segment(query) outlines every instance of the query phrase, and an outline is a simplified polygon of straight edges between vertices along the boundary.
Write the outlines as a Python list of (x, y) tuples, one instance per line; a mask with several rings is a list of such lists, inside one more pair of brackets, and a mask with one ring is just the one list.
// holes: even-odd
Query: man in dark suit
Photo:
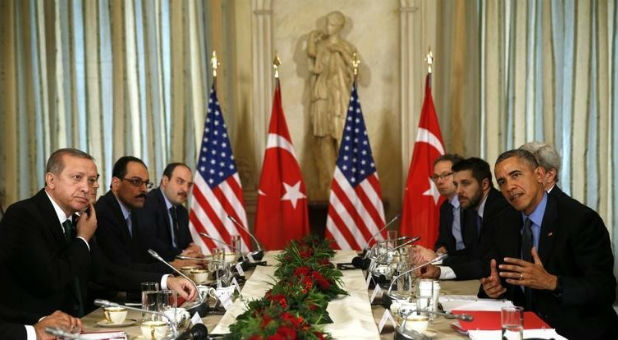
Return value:
[(91, 156), (77, 149), (61, 149), (54, 152), (48, 160), (45, 177), (46, 187), (30, 198), (11, 205), (0, 223), (0, 272), (4, 273), (0, 285), (1, 291), (8, 292), (0, 302), (7, 309), (20, 311), (21, 317), (9, 321), (31, 324), (56, 310), (61, 310), (70, 314), (80, 316), (86, 311), (86, 288), (89, 282), (95, 282), (110, 289), (139, 290), (140, 282), (160, 279), (162, 286), (178, 291), (180, 296), (192, 299), (197, 295), (195, 289), (187, 280), (136, 271), (112, 264), (103, 256), (93, 236), (97, 227), (96, 213), (91, 203), (92, 194), (95, 189), (98, 176), (96, 166)]
[[(98, 227), (96, 233), (97, 241), (103, 251), (112, 262), (140, 270), (162, 273), (168, 273), (172, 270), (164, 264), (151, 257), (148, 253), (148, 249), (144, 243), (145, 236), (139, 226), (140, 222), (134, 211), (143, 207), (146, 200), (147, 189), (152, 187), (146, 166), (140, 159), (130, 156), (124, 156), (117, 160), (112, 170), (112, 179), (111, 188), (104, 196), (100, 197), (95, 206), (98, 218)], [(180, 267), (191, 263), (181, 260), (176, 260), (171, 264)], [(151, 227), (145, 224), (144, 228)]]
[(463, 223), (463, 216), (455, 186), (453, 182), (453, 175), (452, 166), (463, 159), (459, 155), (453, 154), (446, 154), (439, 157), (434, 161), (433, 168), (433, 173), (431, 180), (435, 183), (440, 195), (447, 198), (440, 207), (439, 232), (434, 248), (437, 253), (447, 253), (451, 254), (466, 247), (463, 237), (462, 231)]
[(143, 242), (147, 248), (155, 250), (168, 261), (173, 261), (178, 254), (195, 257), (202, 255), (199, 246), (194, 244), (189, 229), (189, 215), (187, 210), (183, 205), (187, 200), (189, 192), (193, 184), (192, 172), (185, 163), (170, 163), (165, 167), (159, 187), (150, 191), (148, 194), (143, 208), (136, 211), (140, 231), (144, 237)]
[(481, 296), (510, 299), (515, 303), (535, 312), (560, 334), (570, 339), (618, 339), (618, 318), (612, 307), (615, 296), (616, 281), (613, 272), (613, 257), (607, 230), (600, 216), (594, 211), (566, 195), (548, 195), (543, 186), (543, 171), (532, 154), (524, 150), (511, 150), (500, 155), (496, 162), (495, 171), (496, 180), (504, 196), (513, 207), (520, 212), (515, 224), (507, 224), (495, 232), (490, 239), (491, 249), (487, 256), (490, 261), (490, 275), (482, 279)]
[[(67, 332), (74, 332), (82, 330), (82, 324), (81, 320), (60, 311), (55, 311), (55, 312), (43, 318), (33, 325), (25, 325), (21, 323), (7, 322), (7, 319), (12, 319), (12, 316), (7, 316), (5, 320), (0, 316), (0, 339), (25, 340), (52, 340), (56, 338), (53, 335), (46, 333), (45, 328), (50, 327), (59, 328)], [(2, 310), (3, 315), (14, 315), (16, 311), (12, 311), (10, 312)]]
[(473, 157), (458, 162), (452, 167), (454, 174), (454, 182), (461, 207), (464, 209), (463, 236), (466, 247), (453, 253), (442, 262), (441, 266), (427, 266), (419, 275), (423, 277), (431, 278), (468, 280), (481, 278), (487, 272), (481, 261), (483, 252), (480, 245), (482, 236), (491, 229), (501, 224), (505, 216), (512, 216), (515, 212), (508, 204), (500, 192), (493, 187), (492, 179), (489, 164), (481, 159)]
[(561, 166), (561, 157), (553, 147), (548, 144), (535, 141), (521, 145), (519, 149), (528, 151), (534, 155), (537, 160), (538, 164), (544, 171), (542, 175), (544, 189), (551, 194), (563, 194), (562, 190), (557, 185), (559, 177), (559, 173)]

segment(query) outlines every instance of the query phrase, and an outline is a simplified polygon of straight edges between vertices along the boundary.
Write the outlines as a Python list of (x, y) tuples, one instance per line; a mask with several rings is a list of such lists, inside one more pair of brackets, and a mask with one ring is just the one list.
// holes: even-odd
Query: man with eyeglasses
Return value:
[(463, 159), (457, 154), (446, 154), (437, 158), (434, 162), (432, 179), (441, 195), (447, 198), (440, 207), (439, 234), (434, 247), (435, 251), (441, 253), (453, 253), (454, 251), (464, 249), (465, 245), (462, 235), (462, 217), (460, 205), (455, 186), (453, 182), (453, 175), (452, 166)]
[(187, 201), (189, 193), (193, 184), (193, 176), (190, 168), (185, 163), (170, 163), (165, 167), (159, 187), (152, 190), (148, 193), (144, 207), (136, 211), (139, 223), (145, 237), (144, 242), (147, 247), (156, 251), (168, 261), (173, 261), (178, 254), (195, 257), (203, 256), (200, 249), (193, 241), (188, 227), (189, 221), (188, 211), (183, 204)]
[[(516, 215), (516, 211), (510, 207), (500, 192), (493, 187), (492, 178), (489, 164), (480, 158), (472, 157), (459, 162), (452, 167), (454, 184), (464, 216), (462, 237), (467, 247), (450, 254), (444, 261), (441, 266), (427, 266), (424, 270), (419, 271), (419, 275), (426, 278), (455, 279), (464, 280), (481, 278), (485, 273), (484, 267), (481, 262), (482, 252), (480, 245), (482, 236), (492, 228), (501, 225), (502, 221), (510, 216)], [(431, 259), (437, 255), (426, 251), (422, 259)], [(422, 249), (414, 252), (423, 251)]]
[(4, 277), (0, 280), (0, 290), (6, 293), (0, 301), (0, 305), (11, 313), (0, 314), (7, 322), (34, 325), (44, 316), (52, 314), (57, 309), (74, 316), (82, 316), (90, 310), (89, 301), (100, 296), (88, 296), (87, 287), (95, 284), (107, 289), (139, 291), (142, 281), (160, 281), (163, 286), (177, 291), (182, 298), (195, 299), (196, 289), (185, 279), (141, 271), (113, 264), (103, 254), (93, 235), (97, 229), (97, 214), (91, 202), (97, 187), (97, 168), (92, 157), (83, 151), (68, 148), (54, 151), (47, 162), (45, 178), (45, 187), (32, 197), (10, 205), (0, 223), (0, 271)]
[[(144, 225), (141, 229), (135, 211), (144, 206), (148, 191), (152, 187), (147, 168), (141, 159), (131, 156), (123, 156), (117, 160), (112, 169), (112, 182), (109, 191), (96, 202), (96, 210), (99, 217), (99, 226), (96, 233), (97, 240), (107, 256), (112, 262), (142, 270), (160, 273), (169, 273), (171, 269), (150, 256), (147, 251), (148, 249), (144, 243), (143, 229), (149, 227)], [(171, 264), (177, 267), (192, 264), (184, 260), (176, 260)]]

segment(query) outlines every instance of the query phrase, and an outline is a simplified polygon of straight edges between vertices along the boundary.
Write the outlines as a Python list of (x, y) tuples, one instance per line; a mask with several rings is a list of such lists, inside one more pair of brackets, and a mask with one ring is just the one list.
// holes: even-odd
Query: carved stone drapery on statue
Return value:
[(327, 201), (345, 119), (354, 75), (352, 61), (356, 48), (339, 35), (345, 24), (345, 17), (340, 11), (333, 11), (326, 16), (326, 30), (314, 30), (309, 35), (307, 43), (307, 53), (310, 60), (309, 71), (311, 76), (310, 105), (310, 114), (313, 137), (313, 154), (317, 170), (319, 189), (312, 194), (312, 200)]

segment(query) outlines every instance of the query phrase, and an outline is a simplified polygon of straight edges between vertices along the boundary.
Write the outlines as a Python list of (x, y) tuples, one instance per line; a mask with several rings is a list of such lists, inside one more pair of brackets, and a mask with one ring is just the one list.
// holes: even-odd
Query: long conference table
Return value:
[[(343, 288), (350, 294), (330, 301), (327, 309), (334, 323), (325, 325), (325, 331), (329, 332), (335, 339), (394, 339), (394, 330), (392, 326), (385, 327), (380, 335), (378, 331), (378, 324), (385, 312), (384, 308), (376, 302), (370, 303), (372, 291), (367, 289), (363, 271), (356, 269), (342, 271)], [(244, 311), (244, 307), (247, 301), (263, 297), (274, 281), (274, 275), (277, 252), (267, 252), (264, 258), (267, 262), (268, 266), (259, 266), (252, 270), (245, 273), (247, 280), (242, 288), (241, 295), (224, 314), (209, 314), (202, 317), (202, 321), (207, 327), (210, 333), (227, 333), (230, 325), (234, 322), (236, 317)], [(126, 332), (130, 339), (139, 339), (142, 334), (138, 323), (129, 327), (103, 328), (96, 324), (105, 318), (100, 307), (83, 318), (84, 331), (89, 332), (111, 331), (115, 329)], [(476, 279), (469, 281), (441, 281), (441, 296), (447, 295), (466, 296), (472, 298), (477, 294), (479, 283)], [(429, 331), (436, 334), (432, 339), (467, 339), (467, 337), (456, 332), (450, 326), (453, 321), (438, 316), (429, 326)], [(338, 251), (333, 260), (334, 263), (349, 263), (356, 254), (354, 251)], [(140, 320), (142, 314), (138, 312), (129, 311), (128, 319)]]

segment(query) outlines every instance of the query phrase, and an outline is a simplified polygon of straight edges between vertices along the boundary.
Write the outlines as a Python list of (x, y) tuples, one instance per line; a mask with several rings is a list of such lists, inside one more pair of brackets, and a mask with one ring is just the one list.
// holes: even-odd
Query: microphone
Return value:
[[(370, 266), (371, 260), (369, 257), (369, 251), (363, 256), (357, 256), (352, 259), (352, 265), (356, 268), (366, 270)], [(393, 249), (393, 251), (398, 249), (409, 244), (420, 240), (420, 236), (413, 237), (411, 238), (407, 236), (403, 236), (394, 240), (398, 241), (400, 240), (409, 239), (405, 243)], [(378, 255), (379, 257), (383, 255)]]
[(86, 339), (88, 338), (81, 337), (80, 334), (74, 334), (63, 330), (58, 327), (45, 327), (45, 332), (49, 334), (53, 335), (57, 338), (63, 338), (76, 339), (78, 340), (82, 339)]
[(258, 250), (250, 253), (252, 258), (258, 261), (262, 260), (263, 256), (264, 256), (264, 252), (259, 241), (257, 239), (248, 229), (239, 222), (232, 216), (231, 215), (227, 215), (228, 218), (237, 226), (247, 233), (253, 240), (256, 243)]
[(199, 232), (199, 236), (200, 235), (207, 238), (211, 240), (219, 243), (231, 249), (233, 248), (233, 247), (229, 245), (229, 244), (222, 240), (217, 238), (215, 238), (204, 232)]
[(361, 256), (365, 256), (369, 249), (369, 245), (373, 239), (374, 240), (378, 235), (380, 235), (383, 230), (384, 230), (398, 219), (401, 215), (399, 214), (395, 216), (387, 223), (380, 229), (375, 233), (372, 236), (367, 242), (367, 246), (363, 249), (363, 252)]
[(389, 287), (387, 294), (390, 294), (394, 283), (395, 283), (397, 279), (404, 275), (426, 266), (440, 261), (448, 257), (448, 254), (441, 254), (429, 261), (425, 262), (405, 271), (394, 277), (393, 278)]
[[(173, 271), (189, 281), (195, 288), (197, 293), (198, 293), (198, 303), (194, 306), (198, 306), (203, 303), (203, 299), (195, 282), (183, 273), (177, 269), (160, 256), (157, 252), (151, 249), (147, 249), (148, 253), (154, 258), (158, 260), (166, 265), (172, 269)], [(188, 308), (195, 307), (193, 306), (192, 306)]]
[(205, 340), (209, 339), (207, 327), (203, 324), (199, 323), (194, 325), (193, 326), (182, 333), (175, 339), (177, 340)]
[(176, 338), (178, 335), (178, 331), (175, 322), (169, 317), (165, 314), (161, 312), (148, 310), (131, 306), (118, 304), (118, 303), (111, 302), (107, 300), (101, 299), (95, 299), (94, 302), (95, 305), (103, 307), (121, 307), (130, 310), (138, 311), (140, 312), (157, 315), (166, 319), (169, 326), (172, 331), (173, 338)]
[(395, 282), (402, 276), (415, 271), (423, 267), (437, 262), (449, 256), (446, 254), (441, 254), (433, 259), (409, 269), (392, 278), (391, 282), (387, 291), (383, 295), (382, 299), (382, 303), (385, 308), (389, 308), (392, 303), (393, 299), (397, 299), (397, 297), (392, 294), (392, 289)]

